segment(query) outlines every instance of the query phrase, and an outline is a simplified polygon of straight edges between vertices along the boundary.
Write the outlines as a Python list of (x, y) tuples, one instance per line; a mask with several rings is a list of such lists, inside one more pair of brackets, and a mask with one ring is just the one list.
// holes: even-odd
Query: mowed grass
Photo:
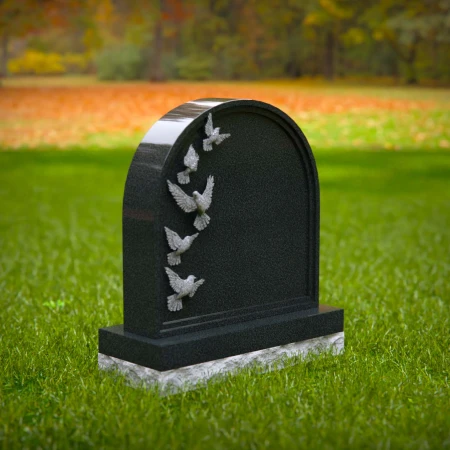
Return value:
[(125, 177), (133, 152), (117, 151), (71, 151), (13, 152), (0, 154), (0, 293), (0, 441), (2, 449), (52, 448), (225, 449), (241, 448), (304, 449), (440, 449), (450, 447), (449, 355), (450, 189), (450, 154), (446, 152), (378, 152), (318, 151), (316, 156), (321, 184), (321, 251), (320, 302), (345, 308), (346, 353), (336, 357), (328, 354), (296, 361), (294, 366), (262, 375), (256, 367), (198, 390), (160, 398), (155, 391), (129, 388), (122, 379), (97, 370), (97, 328), (122, 323), (121, 234), (121, 204)]

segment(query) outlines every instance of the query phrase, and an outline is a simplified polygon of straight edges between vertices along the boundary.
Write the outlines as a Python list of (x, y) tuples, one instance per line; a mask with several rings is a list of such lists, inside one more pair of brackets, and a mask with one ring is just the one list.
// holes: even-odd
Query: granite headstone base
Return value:
[(226, 373), (255, 363), (272, 364), (281, 358), (323, 349), (335, 348), (340, 351), (343, 347), (344, 313), (342, 309), (320, 304), (317, 308), (285, 314), (194, 332), (158, 338), (150, 338), (125, 331), (122, 325), (99, 329), (99, 363), (101, 368), (116, 368), (125, 373), (134, 381), (142, 381), (159, 384), (162, 390), (180, 389), (185, 385), (195, 385), (221, 373)]
[(166, 371), (159, 371), (100, 353), (98, 355), (99, 368), (103, 370), (116, 370), (125, 375), (130, 385), (136, 387), (140, 386), (149, 387), (157, 385), (160, 393), (164, 395), (195, 389), (201, 387), (211, 380), (216, 380), (228, 374), (234, 373), (247, 367), (256, 365), (261, 368), (263, 372), (279, 369), (291, 364), (293, 360), (288, 358), (296, 356), (304, 357), (310, 353), (319, 353), (325, 351), (330, 351), (336, 355), (344, 351), (344, 331), (303, 341), (260, 350), (183, 367)]
[(324, 305), (320, 305), (316, 308), (299, 311), (206, 329), (199, 331), (182, 333), (174, 336), (164, 336), (153, 338), (129, 332), (121, 325), (99, 329), (99, 353), (117, 358), (160, 371), (165, 371), (260, 350), (303, 341), (344, 331), (344, 313), (342, 309)]

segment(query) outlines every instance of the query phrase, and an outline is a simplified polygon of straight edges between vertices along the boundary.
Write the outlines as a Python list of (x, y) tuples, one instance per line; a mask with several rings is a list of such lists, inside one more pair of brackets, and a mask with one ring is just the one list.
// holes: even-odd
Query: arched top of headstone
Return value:
[[(297, 314), (318, 308), (319, 214), (319, 188), (315, 162), (307, 140), (293, 120), (280, 110), (266, 103), (242, 99), (201, 99), (186, 103), (170, 111), (152, 126), (137, 149), (128, 173), (123, 208), (124, 290), (124, 327), (126, 331), (153, 338), (172, 336), (209, 329), (224, 325), (235, 325), (257, 319), (269, 318), (283, 314)], [(195, 295), (169, 300), (175, 294), (172, 278), (176, 276), (183, 281), (192, 275), (205, 282), (195, 287)], [(186, 212), (195, 192), (204, 194), (212, 190), (212, 199), (206, 212), (208, 220), (199, 211)], [(186, 252), (175, 255), (169, 236), (196, 236)], [(217, 140), (214, 136), (208, 141), (208, 133), (220, 127), (216, 134), (225, 136)]]
[(247, 118), (250, 122), (253, 114), (260, 115), (268, 117), (279, 124), (294, 138), (298, 140), (305, 159), (309, 159), (316, 179), (317, 175), (313, 154), (303, 133), (298, 126), (289, 116), (279, 109), (265, 102), (246, 99), (205, 98), (190, 101), (179, 106), (170, 111), (158, 120), (148, 131), (142, 140), (138, 149), (149, 147), (159, 162), (164, 164), (171, 154), (176, 154), (177, 145), (183, 145), (184, 141), (195, 135), (199, 128), (203, 128), (207, 119), (207, 115), (211, 113), (217, 118), (230, 113), (250, 113)]

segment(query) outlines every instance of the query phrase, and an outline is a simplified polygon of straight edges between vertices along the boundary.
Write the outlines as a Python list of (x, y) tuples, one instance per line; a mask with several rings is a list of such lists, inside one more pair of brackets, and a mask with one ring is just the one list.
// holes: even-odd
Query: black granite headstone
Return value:
[[(275, 107), (258, 101), (226, 99), (201, 99), (181, 105), (164, 116), (151, 128), (138, 147), (130, 167), (125, 187), (123, 217), (124, 324), (99, 330), (99, 353), (162, 371), (332, 334), (343, 332), (343, 310), (318, 304), (319, 239), (319, 185), (315, 162), (306, 138), (292, 119)], [(210, 206), (204, 214), (197, 206), (193, 193), (210, 194)], [(196, 236), (187, 251), (175, 256), (176, 248), (186, 236)], [(195, 294), (178, 299), (174, 287), (190, 289), (196, 288)], [(197, 227), (196, 217), (209, 216), (210, 222)], [(190, 275), (196, 276), (196, 286), (185, 281)]]

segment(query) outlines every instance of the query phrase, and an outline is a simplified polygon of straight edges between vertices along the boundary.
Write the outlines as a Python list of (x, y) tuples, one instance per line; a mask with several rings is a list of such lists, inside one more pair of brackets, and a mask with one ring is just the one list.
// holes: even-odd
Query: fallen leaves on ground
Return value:
[[(171, 83), (159, 84), (128, 84), (61, 87), (5, 87), (0, 90), (0, 145), (6, 148), (26, 146), (33, 148), (43, 144), (56, 145), (62, 147), (79, 144), (88, 136), (99, 134), (111, 135), (120, 134), (131, 135), (137, 132), (145, 133), (155, 120), (180, 104), (190, 100), (209, 97), (240, 98), (249, 98), (263, 101), (273, 104), (298, 120), (308, 121), (315, 117), (328, 115), (363, 114), (367, 112), (402, 113), (412, 111), (425, 111), (435, 108), (435, 102), (427, 100), (412, 100), (358, 95), (354, 93), (345, 94), (310, 92), (306, 89), (300, 90), (288, 89), (258, 84), (254, 85)], [(411, 143), (421, 141), (421, 136), (419, 132), (411, 137)], [(441, 136), (442, 148), (448, 148), (447, 139)]]

